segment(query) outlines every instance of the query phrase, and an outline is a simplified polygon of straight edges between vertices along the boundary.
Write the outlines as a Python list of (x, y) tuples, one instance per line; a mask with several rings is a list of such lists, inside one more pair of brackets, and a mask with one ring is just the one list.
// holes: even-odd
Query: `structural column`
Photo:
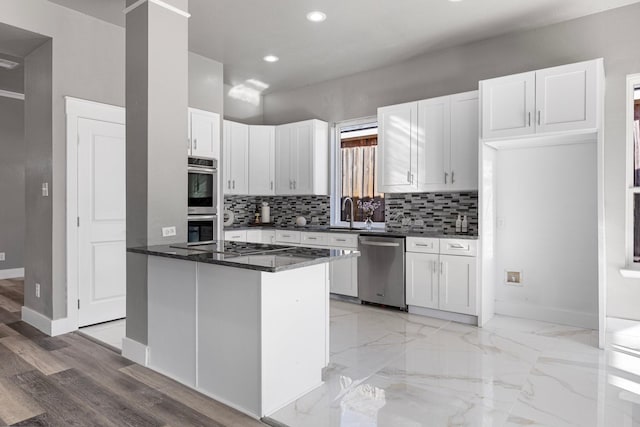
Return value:
[[(185, 242), (187, 233), (187, 133), (188, 83), (188, 0), (126, 0), (126, 100), (127, 176), (127, 247)], [(141, 344), (147, 345), (147, 263), (146, 256), (127, 253), (127, 338)], [(175, 227), (175, 236), (162, 237), (163, 227)]]

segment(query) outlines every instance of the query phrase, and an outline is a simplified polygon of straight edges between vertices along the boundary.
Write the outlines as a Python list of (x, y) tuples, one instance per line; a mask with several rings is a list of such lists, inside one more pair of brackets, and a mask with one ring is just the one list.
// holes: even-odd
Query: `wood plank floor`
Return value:
[(0, 280), (0, 425), (35, 426), (124, 426), (138, 427), (171, 426), (251, 427), (265, 425), (222, 404), (196, 392), (170, 379), (127, 360), (114, 351), (95, 343), (76, 333), (55, 337), (49, 337), (20, 320), (20, 310), (23, 303), (23, 284), (21, 280)]

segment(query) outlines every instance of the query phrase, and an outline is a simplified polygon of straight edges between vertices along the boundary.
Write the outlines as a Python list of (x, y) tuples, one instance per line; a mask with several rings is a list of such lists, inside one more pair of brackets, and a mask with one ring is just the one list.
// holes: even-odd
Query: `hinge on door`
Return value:
[(78, 304), (78, 309), (80, 309), (80, 302), (79, 298), (77, 302)]

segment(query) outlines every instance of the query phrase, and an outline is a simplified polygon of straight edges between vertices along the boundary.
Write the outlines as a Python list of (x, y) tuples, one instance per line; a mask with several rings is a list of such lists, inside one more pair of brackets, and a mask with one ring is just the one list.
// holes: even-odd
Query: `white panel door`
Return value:
[(409, 103), (379, 108), (378, 115), (380, 156), (378, 160), (378, 167), (380, 171), (379, 180), (380, 191), (387, 193), (408, 191), (412, 189), (417, 189), (417, 137), (416, 133), (417, 125), (417, 102)]
[(439, 258), (437, 254), (427, 254), (406, 252), (406, 303), (408, 305), (437, 309), (439, 302), (438, 292), (439, 268)]
[(579, 63), (547, 69), (536, 72), (536, 102), (537, 106), (536, 119), (537, 133), (548, 132), (557, 132), (584, 129), (595, 129), (597, 125), (596, 98), (597, 94), (596, 90), (597, 86), (596, 81), (597, 65), (595, 61)]
[(283, 195), (293, 194), (292, 164), (292, 134), (290, 125), (281, 125), (276, 128), (276, 156), (275, 160), (276, 164), (276, 170), (275, 174), (276, 178), (276, 194)]
[(535, 103), (535, 72), (531, 72), (488, 80), (481, 81), (482, 97), (482, 135), (484, 139), (502, 138), (526, 135), (535, 133), (534, 119)]
[(476, 274), (476, 257), (470, 257), (447, 255), (440, 255), (439, 301), (439, 309), (459, 313), (473, 315), (477, 315), (476, 298), (476, 289), (477, 283)]
[(79, 219), (78, 240), (79, 308), (79, 327), (126, 317), (126, 158), (125, 125), (86, 119), (78, 119), (78, 207)]
[(330, 273), (330, 292), (336, 294), (344, 295), (354, 297), (358, 297), (357, 274), (357, 257), (333, 262), (329, 263)]
[(450, 189), (461, 190), (477, 190), (478, 186), (479, 138), (478, 91), (451, 96), (451, 129), (450, 152), (450, 166), (451, 172)]
[(449, 160), (449, 144), (451, 132), (451, 116), (450, 112), (451, 104), (450, 97), (446, 96), (418, 102), (417, 155), (419, 164), (418, 168), (419, 186), (442, 185), (450, 181)]
[(249, 176), (248, 193), (252, 195), (275, 195), (275, 127), (271, 126), (249, 126), (249, 143), (248, 156), (249, 166), (248, 170)]
[(225, 173), (226, 181), (225, 194), (244, 195), (248, 194), (248, 150), (249, 134), (248, 125), (227, 121), (225, 127), (224, 149), (225, 161)]
[(212, 158), (219, 159), (220, 153), (220, 118), (219, 114), (201, 111), (193, 109), (189, 109), (189, 114), (190, 138), (191, 148), (190, 155), (202, 158)]
[(293, 190), (294, 194), (313, 194), (313, 177), (314, 165), (313, 146), (314, 142), (313, 135), (313, 122), (309, 121), (292, 125), (292, 165), (291, 163), (293, 182)]

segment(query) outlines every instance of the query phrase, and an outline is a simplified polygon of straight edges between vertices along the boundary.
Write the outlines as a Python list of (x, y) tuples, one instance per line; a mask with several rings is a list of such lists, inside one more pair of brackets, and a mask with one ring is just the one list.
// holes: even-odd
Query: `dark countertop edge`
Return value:
[(370, 230), (329, 229), (328, 226), (318, 226), (317, 228), (313, 226), (306, 226), (302, 227), (298, 226), (254, 226), (246, 225), (244, 226), (236, 226), (224, 227), (223, 231), (264, 230), (282, 230), (306, 232), (335, 233), (356, 234), (370, 236), (408, 237), (420, 237), (427, 238), (450, 239), (479, 240), (479, 235), (461, 234), (451, 234), (411, 231), (389, 230), (380, 231)]
[(311, 266), (360, 256), (359, 252), (355, 251), (338, 257), (323, 257), (312, 259), (308, 261), (279, 267), (271, 267), (238, 263), (222, 260), (204, 260), (192, 256), (182, 255), (150, 250), (143, 248), (127, 248), (127, 252), (135, 253), (144, 255), (161, 257), (185, 261), (196, 262), (205, 264), (218, 265), (248, 270), (272, 273), (276, 273)]

